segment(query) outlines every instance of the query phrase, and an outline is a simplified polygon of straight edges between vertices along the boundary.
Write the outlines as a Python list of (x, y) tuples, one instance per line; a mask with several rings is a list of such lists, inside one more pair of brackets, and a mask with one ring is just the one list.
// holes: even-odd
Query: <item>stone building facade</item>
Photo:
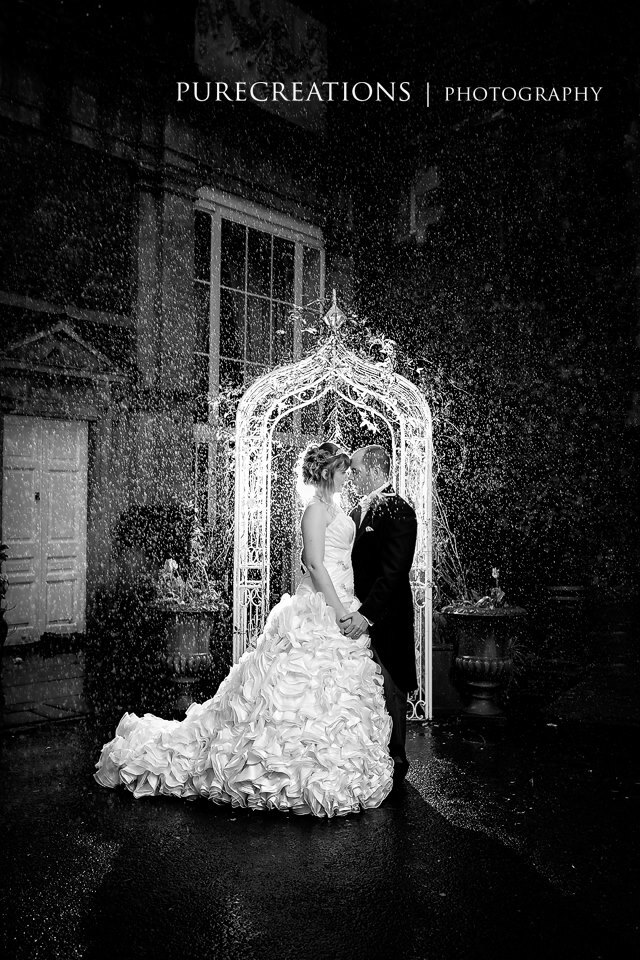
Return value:
[(330, 124), (320, 110), (310, 119), (264, 108), (258, 103), (178, 102), (177, 81), (205, 81), (230, 58), (236, 75), (255, 70), (256, 30), (272, 67), (306, 79), (305, 55), (317, 77), (326, 66), (326, 30), (309, 12), (281, 0), (261, 7), (260, 23), (248, 4), (186, 3), (170, 16), (147, 4), (88, 9), (84, 5), (8, 4), (2, 14), (5, 35), (0, 90), (1, 237), (0, 242), (1, 392), (3, 469), (2, 540), (8, 544), (7, 646), (15, 651), (52, 634), (83, 634), (96, 590), (112, 575), (114, 529), (127, 507), (204, 494), (213, 464), (217, 398), (268, 367), (301, 352), (301, 324), (291, 316), (294, 305), (318, 313), (330, 284), (348, 293), (351, 255), (330, 222), (349, 207), (337, 176), (329, 180), (326, 163)]
[[(0, 287), (4, 487), (2, 537), (9, 545), (8, 644), (32, 640), (48, 632), (82, 632), (94, 589), (109, 576), (112, 530), (127, 505), (193, 495), (196, 466), (206, 469), (218, 390), (238, 386), (262, 370), (301, 351), (301, 330), (290, 315), (293, 307), (311, 303), (316, 313), (329, 282), (344, 289), (349, 277), (349, 255), (325, 249), (328, 183), (322, 158), (327, 148), (327, 118), (316, 118), (315, 128), (252, 103), (177, 102), (177, 78), (202, 81), (207, 65), (196, 65), (203, 35), (218, 29), (222, 53), (235, 38), (235, 70), (252, 63), (251, 14), (239, 3), (223, 5), (225, 21), (202, 23), (220, 4), (187, 4), (168, 22), (150, 8), (116, 16), (70, 7), (53, 15), (44, 3), (34, 19), (20, 3), (3, 14), (8, 35), (0, 90), (3, 230)], [(266, 10), (272, 20), (295, 13), (292, 35), (271, 47), (272, 59), (294, 49), (312, 26), (321, 52), (324, 26), (299, 8), (278, 2)]]

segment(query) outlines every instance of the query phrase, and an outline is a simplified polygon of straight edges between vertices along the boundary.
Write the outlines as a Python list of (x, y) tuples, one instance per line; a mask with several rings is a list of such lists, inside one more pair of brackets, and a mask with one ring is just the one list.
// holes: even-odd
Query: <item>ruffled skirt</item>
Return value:
[(183, 721), (164, 720), (151, 714), (124, 714), (113, 739), (103, 747), (94, 779), (107, 788), (124, 785), (134, 796), (167, 795), (190, 799), (202, 796), (218, 804), (332, 817), (379, 806), (392, 788), (393, 763), (387, 749), (392, 725), (384, 704), (382, 676), (370, 653), (367, 635), (353, 641), (339, 633), (333, 613), (320, 593), (284, 596), (271, 612), (255, 648), (247, 651), (231, 670), (213, 698), (201, 704), (192, 703)]

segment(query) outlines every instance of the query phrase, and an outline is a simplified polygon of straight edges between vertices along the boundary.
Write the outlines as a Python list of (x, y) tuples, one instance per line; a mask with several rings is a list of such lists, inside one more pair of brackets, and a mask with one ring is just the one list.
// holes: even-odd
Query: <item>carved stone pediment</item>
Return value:
[(11, 344), (0, 353), (0, 366), (53, 374), (99, 378), (119, 378), (123, 375), (106, 356), (82, 339), (68, 323), (61, 321), (53, 327)]

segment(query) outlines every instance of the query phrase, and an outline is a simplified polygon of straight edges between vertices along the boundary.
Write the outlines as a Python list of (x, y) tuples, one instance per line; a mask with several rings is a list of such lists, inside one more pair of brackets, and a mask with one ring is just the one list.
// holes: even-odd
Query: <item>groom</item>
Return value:
[(356, 596), (362, 601), (359, 610), (341, 619), (341, 629), (345, 635), (356, 638), (369, 629), (372, 652), (382, 671), (386, 708), (392, 719), (392, 731), (389, 749), (394, 761), (394, 780), (403, 780), (409, 765), (405, 750), (407, 694), (417, 687), (414, 638), (414, 610), (409, 574), (413, 561), (417, 532), (416, 516), (412, 507), (396, 494), (389, 481), (390, 457), (381, 446), (371, 445), (356, 450), (351, 457), (351, 472), (353, 486), (362, 499), (351, 515), (357, 527), (352, 552)]

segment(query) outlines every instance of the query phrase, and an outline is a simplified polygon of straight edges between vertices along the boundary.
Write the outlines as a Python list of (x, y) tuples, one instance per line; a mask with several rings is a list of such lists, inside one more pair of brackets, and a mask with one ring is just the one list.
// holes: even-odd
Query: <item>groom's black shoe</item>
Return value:
[(405, 758), (394, 758), (394, 767), (393, 778), (394, 784), (401, 783), (405, 778), (409, 768), (409, 761)]

